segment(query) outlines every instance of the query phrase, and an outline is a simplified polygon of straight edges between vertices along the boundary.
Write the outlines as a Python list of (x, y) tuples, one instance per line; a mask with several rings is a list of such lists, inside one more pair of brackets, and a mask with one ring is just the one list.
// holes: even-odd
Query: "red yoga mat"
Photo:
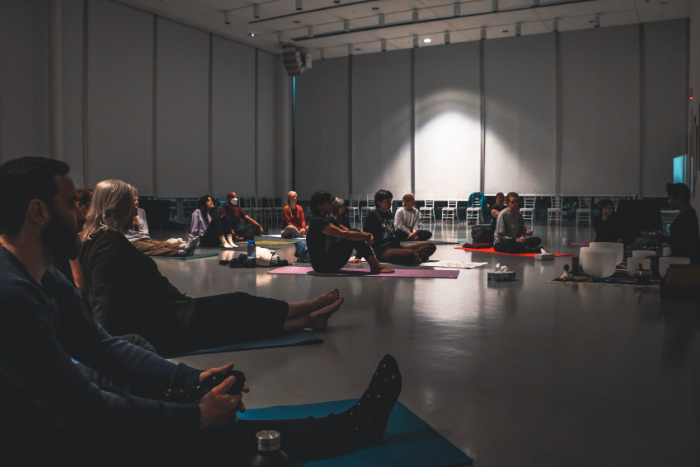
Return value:
[[(524, 257), (535, 257), (536, 253), (526, 253), (520, 254), (504, 253), (496, 252), (493, 248), (485, 249), (473, 249), (461, 247), (455, 248), (458, 249), (469, 251), (486, 253), (490, 253), (504, 255)], [(572, 256), (572, 254), (555, 254), (555, 257), (561, 257)]]

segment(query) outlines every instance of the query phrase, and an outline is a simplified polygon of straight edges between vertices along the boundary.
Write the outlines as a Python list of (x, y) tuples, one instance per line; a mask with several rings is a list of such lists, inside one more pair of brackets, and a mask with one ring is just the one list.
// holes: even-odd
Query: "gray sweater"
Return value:
[(524, 236), (524, 220), (522, 215), (519, 210), (512, 214), (509, 209), (503, 209), (500, 213), (497, 219), (494, 240), (494, 244), (498, 243), (498, 242), (507, 238), (516, 239)]
[(76, 437), (129, 440), (152, 438), (157, 439), (186, 438), (198, 432), (201, 413), (197, 404), (171, 404), (134, 396), (114, 388), (97, 386), (90, 381), (74, 362), (79, 361), (104, 376), (135, 388), (139, 394), (155, 394), (171, 388), (185, 388), (196, 384), (201, 372), (182, 364), (176, 365), (154, 354), (108, 334), (96, 323), (85, 309), (78, 290), (53, 268), (45, 273), (40, 284), (33, 279), (20, 261), (0, 245), (0, 395), (0, 410), (3, 420), (0, 426), (0, 436), (3, 445), (16, 452), (26, 449), (41, 449), (42, 442), (34, 437), (38, 427), (50, 427)]
[(417, 230), (420, 225), (420, 214), (418, 209), (414, 208), (409, 211), (405, 210), (402, 206), (397, 211), (394, 220), (396, 228), (408, 232), (406, 233), (411, 233)]

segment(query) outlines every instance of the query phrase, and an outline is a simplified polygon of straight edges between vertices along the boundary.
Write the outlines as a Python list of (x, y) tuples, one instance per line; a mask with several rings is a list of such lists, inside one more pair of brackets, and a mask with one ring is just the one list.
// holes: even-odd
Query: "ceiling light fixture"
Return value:
[(357, 51), (361, 51), (361, 48), (356, 48), (353, 50)]
[(480, 38), (481, 40), (485, 40), (487, 37), (487, 32), (485, 27), (482, 27), (480, 33)]
[(321, 60), (325, 60), (324, 50), (322, 47), (320, 50), (320, 56)]
[(335, 4), (339, 4), (342, 2), (339, 0), (333, 0), (333, 3)]
[(303, 0), (296, 0), (296, 10), (300, 11), (303, 10)]
[(348, 44), (347, 46), (348, 50), (348, 55), (351, 56), (353, 55), (353, 48), (352, 44)]
[(293, 23), (296, 24), (300, 24), (300, 21), (298, 20), (294, 20)]
[(492, 12), (498, 12), (499, 6), (499, 4), (498, 0), (492, 0), (491, 3), (492, 8)]
[(387, 50), (387, 44), (386, 40), (382, 40), (381, 43), (381, 50), (382, 52), (386, 52)]
[(385, 27), (385, 16), (384, 14), (380, 14), (378, 18), (378, 23), (380, 27)]
[(449, 45), (451, 41), (451, 37), (449, 32), (445, 32), (444, 35), (444, 42), (447, 46), (448, 43)]
[(225, 24), (230, 25), (231, 23), (231, 12), (229, 11), (225, 11), (224, 14), (224, 20)]
[(254, 4), (253, 9), (253, 14), (254, 18), (259, 19), (260, 17), (260, 5), (258, 4)]
[(343, 28), (344, 32), (349, 32), (350, 30), (350, 24), (349, 20), (345, 20), (343, 23)]
[(594, 19), (594, 26), (595, 28), (599, 28), (600, 26), (600, 16), (598, 15), (596, 15)]
[(426, 38), (422, 41), (425, 43), (430, 43), (433, 41), (429, 38)]
[(553, 21), (552, 30), (554, 32), (559, 32), (559, 26), (558, 19), (554, 19)]
[(279, 44), (282, 44), (283, 42), (283, 34), (284, 33), (280, 32), (278, 34), (278, 39), (277, 39)]
[(413, 39), (413, 48), (418, 47), (418, 37), (414, 36)]
[(455, 17), (457, 17), (461, 16), (461, 4), (457, 3), (455, 3), (453, 9), (453, 13)]
[(412, 21), (414, 22), (418, 22), (419, 20), (419, 13), (417, 9), (414, 9), (412, 12)]
[(308, 38), (312, 38), (314, 37), (313, 26), (309, 26), (307, 29), (307, 36)]
[(255, 37), (255, 33), (254, 32), (250, 32), (248, 35), (251, 37)]
[(521, 36), (521, 24), (519, 23), (518, 22), (515, 26), (515, 35), (517, 36)]
[(372, 10), (375, 11), (377, 11), (381, 8), (374, 6), (376, 7), (372, 7)]

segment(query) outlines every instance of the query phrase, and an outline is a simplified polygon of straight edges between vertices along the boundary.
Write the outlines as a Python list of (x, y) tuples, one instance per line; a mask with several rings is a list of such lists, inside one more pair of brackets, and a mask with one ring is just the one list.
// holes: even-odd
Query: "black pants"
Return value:
[(340, 239), (327, 249), (324, 256), (319, 260), (312, 259), (311, 264), (315, 272), (330, 273), (338, 272), (344, 266), (345, 266), (352, 255), (353, 250), (356, 250), (359, 256), (368, 260), (374, 256), (374, 253), (365, 241), (352, 241), (344, 239)]
[(524, 241), (521, 243), (514, 239), (504, 239), (494, 244), (494, 251), (501, 253), (510, 253), (514, 254), (531, 253), (540, 253), (542, 249), (538, 246), (541, 244), (541, 239), (537, 237), (526, 237)]
[[(432, 232), (425, 230), (417, 230), (413, 233), (416, 233), (418, 237), (415, 241), (425, 241), (429, 240), (432, 236)], [(395, 229), (395, 236), (399, 241), (404, 242), (408, 240), (409, 233), (405, 231), (400, 229)]]
[(214, 247), (222, 245), (219, 239), (222, 236), (232, 235), (232, 230), (230, 221), (227, 216), (221, 217), (213, 215), (204, 235), (201, 236), (200, 243), (201, 247)]
[(195, 298), (195, 306), (188, 327), (188, 332), (191, 341), (190, 345), (198, 349), (215, 347), (243, 342), (260, 340), (281, 335), (284, 331), (284, 324), (287, 318), (289, 307), (288, 302), (269, 298), (255, 296), (242, 292)]
[(241, 237), (247, 240), (253, 240), (255, 236), (259, 234), (259, 229), (257, 226), (249, 225), (234, 230), (235, 237)]

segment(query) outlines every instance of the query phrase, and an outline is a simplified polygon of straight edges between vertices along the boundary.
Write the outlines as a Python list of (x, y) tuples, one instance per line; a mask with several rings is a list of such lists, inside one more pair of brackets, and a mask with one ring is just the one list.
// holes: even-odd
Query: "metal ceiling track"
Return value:
[[(317, 12), (331, 10), (340, 8), (344, 8), (349, 6), (368, 3), (380, 3), (380, 0), (360, 0), (352, 2), (348, 2), (341, 4), (336, 4), (326, 7), (309, 10), (304, 10), (289, 14), (266, 18), (262, 19), (258, 19), (248, 22), (248, 24), (255, 24), (262, 23), (275, 20), (287, 18), (291, 18)], [(258, 5), (265, 5), (263, 3)]]
[(538, 3), (517, 8), (512, 8), (505, 10), (491, 11), (453, 16), (446, 16), (421, 20), (412, 20), (387, 24), (384, 26), (379, 25), (362, 27), (348, 30), (349, 31), (342, 30), (326, 33), (316, 34), (312, 36), (303, 36), (291, 38), (292, 41), (299, 42), (354, 33), (393, 28), (397, 27), (421, 24), (425, 24), (461, 18), (470, 18), (483, 16), (503, 14), (512, 12), (538, 9), (567, 4), (575, 4), (595, 2), (599, 0), (561, 0), (542, 4)]

